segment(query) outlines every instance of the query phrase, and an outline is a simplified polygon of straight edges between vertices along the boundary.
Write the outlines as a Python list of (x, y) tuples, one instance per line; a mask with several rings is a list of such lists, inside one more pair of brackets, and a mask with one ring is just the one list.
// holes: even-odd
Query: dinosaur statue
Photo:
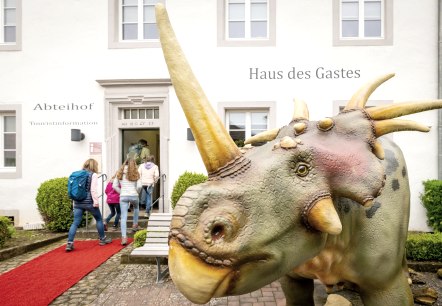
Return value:
[(209, 175), (207, 182), (188, 188), (174, 209), (169, 239), (169, 264), (172, 280), (181, 292), (194, 303), (207, 303), (211, 298), (248, 293), (279, 279), (286, 297), (287, 305), (313, 305), (313, 279), (318, 279), (330, 289), (346, 282), (358, 288), (364, 305), (414, 305), (406, 274), (405, 244), (409, 218), (409, 187), (406, 165), (400, 149), (382, 135), (399, 131), (429, 131), (428, 127), (411, 121), (394, 119), (401, 116), (442, 107), (442, 100), (411, 102), (364, 108), (371, 93), (394, 74), (385, 75), (361, 87), (352, 97), (343, 111), (338, 115), (316, 121), (309, 121), (309, 114), (304, 101), (295, 100), (295, 109), (292, 121), (286, 126), (256, 135), (245, 142), (249, 144), (266, 143), (243, 152), (236, 146), (208, 101), (193, 73), (177, 41), (164, 6), (157, 4), (156, 13), (162, 47), (174, 88), (192, 131), (199, 151)]

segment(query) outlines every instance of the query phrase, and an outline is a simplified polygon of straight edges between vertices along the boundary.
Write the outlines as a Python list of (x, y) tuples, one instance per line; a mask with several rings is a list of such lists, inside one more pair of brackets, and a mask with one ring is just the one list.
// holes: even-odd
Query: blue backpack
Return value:
[(88, 179), (90, 174), (88, 171), (84, 170), (74, 171), (69, 177), (68, 180), (68, 195), (70, 199), (77, 201), (82, 201), (86, 199), (88, 192)]

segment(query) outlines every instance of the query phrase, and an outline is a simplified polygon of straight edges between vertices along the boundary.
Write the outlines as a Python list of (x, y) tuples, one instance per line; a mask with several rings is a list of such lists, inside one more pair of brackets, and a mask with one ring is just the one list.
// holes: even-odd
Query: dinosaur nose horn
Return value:
[(241, 153), (224, 127), (219, 117), (212, 107), (193, 73), (177, 40), (169, 20), (167, 12), (163, 4), (156, 4), (156, 19), (160, 37), (163, 52), (174, 88), (193, 134), (199, 151), (207, 170), (209, 174), (224, 166), (241, 155)]

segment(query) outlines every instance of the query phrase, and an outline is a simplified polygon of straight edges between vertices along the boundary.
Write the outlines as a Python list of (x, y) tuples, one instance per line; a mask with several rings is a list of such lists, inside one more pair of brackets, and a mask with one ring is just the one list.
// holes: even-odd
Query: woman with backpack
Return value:
[(117, 191), (120, 195), (121, 221), (121, 230), (122, 238), (121, 245), (127, 245), (127, 221), (128, 209), (131, 203), (134, 209), (133, 222), (133, 231), (138, 231), (139, 205), (139, 193), (141, 189), (141, 185), (140, 176), (138, 172), (137, 165), (134, 159), (127, 159), (119, 169), (113, 182), (113, 189)]
[[(88, 159), (83, 165), (83, 169), (75, 172), (69, 177), (68, 186), (68, 195), (72, 198), (74, 203), (73, 206), (74, 220), (69, 230), (68, 239), (66, 250), (68, 253), (74, 249), (74, 240), (77, 229), (81, 222), (85, 211), (89, 211), (96, 221), (96, 225), (99, 236), (99, 245), (105, 245), (111, 243), (112, 239), (105, 236), (102, 216), (99, 209), (98, 192), (98, 179), (97, 175), (98, 169), (98, 162), (94, 159)], [(85, 184), (76, 184), (83, 176)], [(87, 186), (83, 191), (82, 186)]]

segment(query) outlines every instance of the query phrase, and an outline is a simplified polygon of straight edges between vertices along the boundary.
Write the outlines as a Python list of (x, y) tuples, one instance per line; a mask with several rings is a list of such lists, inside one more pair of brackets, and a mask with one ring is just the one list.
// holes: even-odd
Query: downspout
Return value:
[[(442, 45), (441, 47), (442, 41), (442, 0), (439, 0), (438, 3), (438, 84), (437, 82), (438, 90), (438, 99), (442, 99)], [(439, 109), (438, 112), (438, 179), (441, 180), (442, 178), (442, 109)]]

